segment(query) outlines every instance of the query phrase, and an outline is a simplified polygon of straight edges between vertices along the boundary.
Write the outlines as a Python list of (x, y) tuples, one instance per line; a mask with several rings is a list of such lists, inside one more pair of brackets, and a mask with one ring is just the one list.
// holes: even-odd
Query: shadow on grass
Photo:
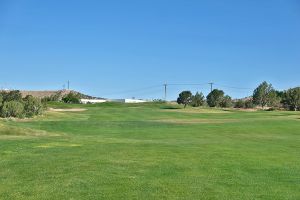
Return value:
[(231, 110), (227, 109), (222, 109), (222, 111), (229, 112), (231, 112)]
[(183, 108), (172, 106), (163, 106), (159, 108), (162, 109), (172, 109), (170, 110), (177, 109), (181, 109)]

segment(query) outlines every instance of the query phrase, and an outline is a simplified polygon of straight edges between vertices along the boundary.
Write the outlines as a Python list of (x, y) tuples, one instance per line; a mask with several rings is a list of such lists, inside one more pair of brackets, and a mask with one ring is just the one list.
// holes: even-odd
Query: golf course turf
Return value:
[(48, 106), (59, 110), (52, 109), (41, 116), (31, 119), (12, 120), (0, 119), (0, 199), (148, 199), (271, 199), (300, 199), (300, 113), (283, 111), (246, 111), (198, 108), (182, 108), (176, 105), (169, 105), (161, 103), (129, 104), (108, 103), (91, 105), (71, 105), (51, 102)]

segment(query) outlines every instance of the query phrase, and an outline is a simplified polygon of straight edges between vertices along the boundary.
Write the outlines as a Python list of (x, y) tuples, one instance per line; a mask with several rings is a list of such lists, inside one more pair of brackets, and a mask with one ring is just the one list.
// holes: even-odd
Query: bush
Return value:
[(34, 97), (30, 95), (29, 95), (24, 98), (24, 108), (25, 116), (28, 117), (33, 117), (34, 115), (38, 115), (42, 114), (43, 110), (43, 105), (40, 99)]
[(13, 90), (8, 92), (4, 91), (1, 91), (1, 95), (3, 99), (3, 101), (7, 102), (10, 101), (22, 101), (22, 95), (19, 90)]
[(60, 91), (56, 93), (51, 95), (52, 96), (47, 96), (42, 98), (41, 100), (43, 103), (53, 101), (61, 101), (62, 99), (62, 92)]
[(230, 96), (226, 95), (225, 98), (224, 96), (220, 103), (220, 107), (224, 108), (228, 108), (232, 106), (232, 100)]
[(1, 116), (4, 117), (15, 117), (22, 118), (24, 113), (24, 106), (21, 102), (17, 101), (7, 101), (9, 102), (4, 102), (1, 111)]
[(245, 103), (245, 108), (246, 108), (250, 109), (255, 107), (255, 106), (252, 100), (246, 100)]
[(16, 90), (14, 91), (8, 91), (10, 92), (2, 91), (0, 93), (0, 116), (3, 117), (14, 117), (21, 118), (25, 116), (28, 117), (33, 117), (34, 115), (38, 115), (42, 113), (44, 107), (40, 99), (34, 97), (30, 95), (26, 96), (23, 100), (20, 91)]
[(162, 103), (166, 103), (166, 100), (160, 99), (153, 99), (153, 102)]
[(0, 111), (3, 103), (3, 97), (1, 93), (0, 96)]
[(192, 96), (191, 105), (191, 106), (196, 107), (203, 106), (205, 102), (205, 99), (202, 93), (198, 93), (198, 91), (196, 94)]
[(72, 92), (68, 93), (70, 94), (65, 95), (62, 99), (63, 102), (67, 103), (71, 103), (76, 104), (80, 103), (80, 94)]
[(244, 101), (240, 99), (241, 100), (236, 101), (234, 105), (234, 108), (245, 108), (245, 101)]

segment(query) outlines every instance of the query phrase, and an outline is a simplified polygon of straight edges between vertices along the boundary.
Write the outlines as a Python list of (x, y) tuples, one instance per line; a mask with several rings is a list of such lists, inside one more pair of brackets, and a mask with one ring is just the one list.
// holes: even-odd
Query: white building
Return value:
[(90, 103), (92, 104), (99, 103), (103, 103), (108, 101), (105, 99), (82, 99), (80, 100), (82, 104), (86, 104)]
[(113, 102), (128, 103), (143, 103), (147, 102), (147, 101), (139, 99), (112, 99), (108, 101)]

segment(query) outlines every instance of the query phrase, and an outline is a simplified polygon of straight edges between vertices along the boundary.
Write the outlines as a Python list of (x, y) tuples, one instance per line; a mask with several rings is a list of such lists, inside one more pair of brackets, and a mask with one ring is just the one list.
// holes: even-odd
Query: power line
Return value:
[[(167, 100), (167, 86), (200, 86), (209, 84), (214, 84), (212, 83), (171, 83), (169, 84), (165, 83), (164, 85), (163, 83), (164, 89), (164, 99)], [(211, 86), (211, 91), (212, 89), (212, 85)]]
[(254, 88), (239, 87), (231, 86), (216, 84), (214, 84), (221, 87), (233, 89), (244, 90), (254, 90)]
[(171, 83), (166, 85), (175, 86), (196, 86), (207, 85), (207, 83)]
[(104, 94), (103, 96), (109, 95), (124, 94), (137, 92), (145, 90), (147, 90), (155, 88), (162, 87), (162, 84), (158, 85), (155, 85), (146, 87), (140, 88), (129, 90), (120, 91), (111, 93)]

